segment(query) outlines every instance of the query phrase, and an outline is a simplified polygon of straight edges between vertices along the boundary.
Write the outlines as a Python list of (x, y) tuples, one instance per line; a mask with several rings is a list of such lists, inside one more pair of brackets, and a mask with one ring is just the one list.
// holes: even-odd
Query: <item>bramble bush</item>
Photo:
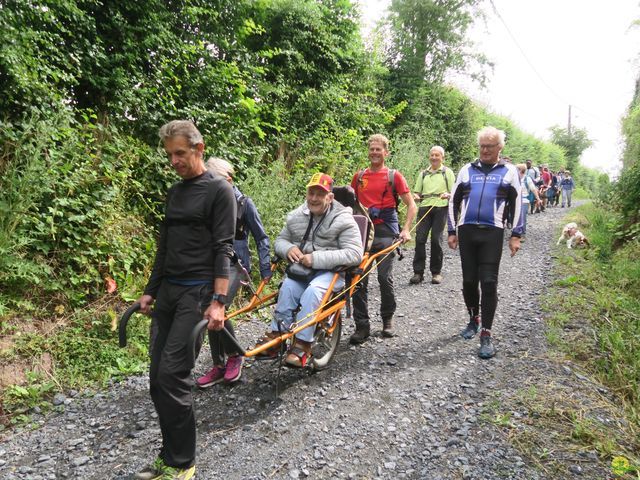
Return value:
[(113, 128), (100, 125), (95, 117), (87, 112), (77, 121), (67, 110), (48, 117), (35, 116), (20, 126), (0, 122), (0, 142), (2, 146), (3, 172), (0, 188), (0, 283), (2, 290), (0, 305), (35, 311), (39, 305), (59, 305), (80, 306), (89, 300), (105, 293), (105, 279), (112, 278), (125, 290), (134, 277), (146, 269), (154, 250), (154, 231), (146, 227), (145, 222), (159, 215), (159, 204), (170, 181), (167, 169), (153, 167), (161, 160), (148, 147), (121, 135)]

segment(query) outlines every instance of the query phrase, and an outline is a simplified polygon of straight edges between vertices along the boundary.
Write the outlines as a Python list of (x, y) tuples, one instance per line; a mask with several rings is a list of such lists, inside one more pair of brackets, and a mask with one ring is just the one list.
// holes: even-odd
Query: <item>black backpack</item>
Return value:
[(246, 209), (246, 203), (248, 199), (247, 195), (242, 194), (236, 198), (237, 206), (236, 224), (235, 239), (238, 240), (243, 240), (247, 238), (246, 227), (244, 220)]

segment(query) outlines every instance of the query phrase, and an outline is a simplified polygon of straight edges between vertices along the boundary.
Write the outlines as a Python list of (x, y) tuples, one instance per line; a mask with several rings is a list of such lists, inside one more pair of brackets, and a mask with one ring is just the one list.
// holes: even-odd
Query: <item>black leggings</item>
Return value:
[(482, 328), (491, 329), (498, 301), (497, 289), (499, 268), (503, 247), (504, 230), (500, 228), (471, 225), (463, 225), (458, 228), (458, 235), (463, 277), (463, 295), (465, 304), (471, 316), (479, 315), (480, 297), (479, 285), (481, 290), (482, 320)]
[[(210, 346), (210, 350), (214, 366), (221, 367), (225, 365), (227, 356), (233, 354), (237, 354), (236, 348), (230, 339), (221, 331), (208, 330), (208, 338)], [(229, 283), (227, 294), (227, 308), (231, 305), (241, 285), (240, 281), (242, 277), (241, 271), (237, 265), (232, 265), (230, 270)], [(224, 326), (234, 338), (236, 337), (232, 320), (226, 320)]]

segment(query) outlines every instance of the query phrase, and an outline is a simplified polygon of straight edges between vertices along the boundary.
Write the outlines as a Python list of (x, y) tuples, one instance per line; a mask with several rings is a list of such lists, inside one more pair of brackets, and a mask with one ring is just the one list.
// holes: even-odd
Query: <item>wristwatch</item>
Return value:
[(219, 294), (215, 293), (212, 296), (211, 301), (214, 302), (218, 301), (217, 302), (223, 305), (226, 305), (227, 301), (227, 296), (223, 294)]

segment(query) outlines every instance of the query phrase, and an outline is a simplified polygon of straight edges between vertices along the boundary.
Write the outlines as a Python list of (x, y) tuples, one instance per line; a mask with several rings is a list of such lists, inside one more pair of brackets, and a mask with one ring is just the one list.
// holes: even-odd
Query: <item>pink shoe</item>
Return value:
[(241, 377), (244, 358), (239, 355), (228, 357), (226, 366), (226, 370), (224, 374), (224, 379), (225, 383), (231, 383), (237, 381)]
[(225, 377), (225, 367), (214, 366), (210, 371), (196, 380), (197, 386), (202, 389), (210, 387), (214, 385), (223, 381)]

